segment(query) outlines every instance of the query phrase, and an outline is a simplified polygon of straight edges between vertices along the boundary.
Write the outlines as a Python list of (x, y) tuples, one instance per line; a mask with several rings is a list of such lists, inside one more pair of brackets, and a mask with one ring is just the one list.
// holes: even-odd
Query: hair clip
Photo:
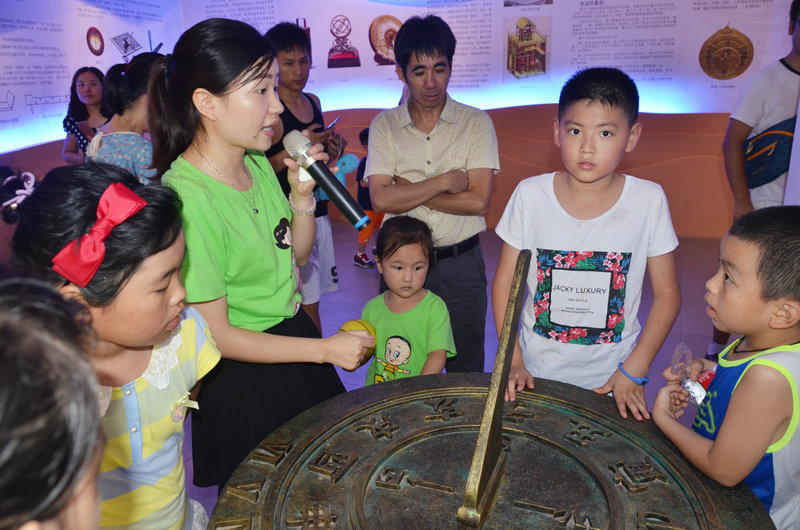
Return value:
[(97, 220), (87, 233), (70, 242), (57, 254), (53, 258), (53, 270), (69, 281), (84, 288), (91, 280), (101, 265), (105, 255), (105, 241), (113, 229), (146, 206), (147, 202), (122, 183), (113, 183), (102, 193), (97, 209)]
[(9, 182), (15, 179), (21, 180), (24, 187), (15, 191), (15, 196), (4, 202), (0, 206), (4, 207), (9, 206), (12, 210), (17, 208), (23, 201), (33, 193), (36, 180), (33, 174), (29, 172), (24, 172), (18, 177), (15, 175), (9, 176), (3, 181), (2, 185), (5, 185)]

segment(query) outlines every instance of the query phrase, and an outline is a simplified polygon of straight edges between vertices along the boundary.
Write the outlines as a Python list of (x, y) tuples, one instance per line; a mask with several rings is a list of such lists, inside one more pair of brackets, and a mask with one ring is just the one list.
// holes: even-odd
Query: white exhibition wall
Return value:
[(400, 22), (413, 15), (438, 14), (450, 24), (458, 40), (450, 91), (456, 99), (483, 109), (556, 102), (561, 85), (577, 69), (588, 66), (617, 66), (635, 78), (642, 96), (641, 111), (671, 113), (728, 112), (748, 76), (789, 51), (787, 0), (336, 0), (6, 0), (0, 18), (0, 154), (65, 137), (60, 124), (66, 111), (72, 73), (85, 64), (104, 70), (142, 51), (170, 52), (183, 30), (200, 21), (215, 16), (244, 20), (263, 32), (279, 21), (297, 21), (307, 27), (312, 38), (313, 66), (309, 90), (319, 95), (327, 110), (389, 107), (397, 104), (402, 89), (391, 64), (386, 40)]

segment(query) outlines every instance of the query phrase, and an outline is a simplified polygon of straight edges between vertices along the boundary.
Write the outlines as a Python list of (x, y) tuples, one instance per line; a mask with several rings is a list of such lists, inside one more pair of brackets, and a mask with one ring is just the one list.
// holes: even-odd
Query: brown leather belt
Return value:
[(440, 260), (455, 257), (472, 249), (479, 244), (479, 236), (477, 234), (456, 244), (442, 247), (434, 247), (434, 255), (436, 260)]

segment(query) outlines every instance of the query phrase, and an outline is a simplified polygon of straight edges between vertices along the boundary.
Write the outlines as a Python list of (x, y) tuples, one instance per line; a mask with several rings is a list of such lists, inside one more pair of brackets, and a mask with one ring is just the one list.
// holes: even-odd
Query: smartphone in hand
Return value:
[(324, 128), (320, 127), (319, 127), (312, 132), (319, 133), (332, 128), (340, 119), (343, 116), (340, 114), (329, 124)]

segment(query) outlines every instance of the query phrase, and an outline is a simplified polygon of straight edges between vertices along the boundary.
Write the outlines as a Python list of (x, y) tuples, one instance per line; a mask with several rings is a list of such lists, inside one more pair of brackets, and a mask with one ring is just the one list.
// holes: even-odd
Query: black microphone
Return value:
[(359, 232), (370, 223), (369, 218), (343, 185), (323, 162), (315, 159), (306, 153), (313, 146), (309, 139), (296, 129), (286, 134), (283, 140), (284, 146), (292, 159), (308, 172), (314, 180), (330, 198), (336, 206)]

